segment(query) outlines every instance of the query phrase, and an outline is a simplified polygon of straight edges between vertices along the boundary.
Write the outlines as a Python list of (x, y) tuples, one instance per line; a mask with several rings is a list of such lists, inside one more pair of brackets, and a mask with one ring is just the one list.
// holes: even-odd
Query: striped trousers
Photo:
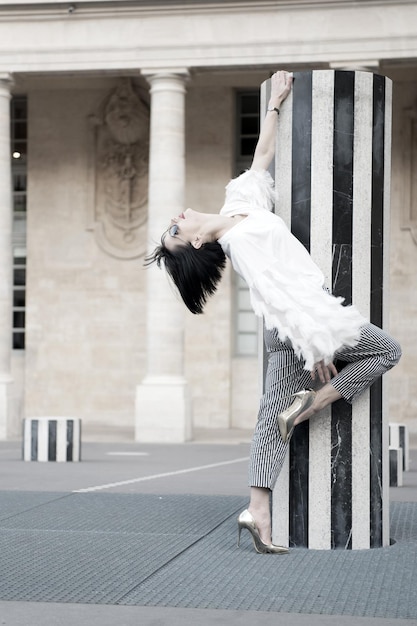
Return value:
[[(284, 343), (279, 340), (277, 330), (266, 331), (264, 336), (268, 357), (268, 366), (266, 376), (265, 391), (261, 399), (257, 423), (252, 441), (249, 468), (249, 486), (273, 489), (284, 461), (289, 442), (284, 443), (281, 438), (277, 423), (277, 415), (292, 403), (292, 395), (300, 390), (313, 387), (310, 372), (303, 369), (304, 361), (297, 358), (289, 343)], [(335, 361), (342, 361), (344, 366), (330, 382), (346, 401), (350, 403), (373, 383), (379, 377), (394, 366), (399, 361), (401, 354), (400, 345), (391, 337), (381, 329), (371, 324), (362, 326), (360, 339), (356, 346), (344, 348), (335, 355)]]

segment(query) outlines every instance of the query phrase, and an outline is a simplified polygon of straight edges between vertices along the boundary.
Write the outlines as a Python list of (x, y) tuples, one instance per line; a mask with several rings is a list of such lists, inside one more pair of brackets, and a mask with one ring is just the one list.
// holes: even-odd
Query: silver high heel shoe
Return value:
[(271, 544), (265, 544), (261, 539), (254, 518), (248, 510), (244, 510), (238, 517), (238, 541), (237, 545), (239, 548), (240, 542), (240, 537), (242, 528), (246, 528), (251, 533), (254, 546), (256, 552), (264, 554), (270, 553), (277, 554), (285, 554), (289, 553), (289, 549), (284, 547)]
[(284, 442), (288, 440), (294, 428), (294, 421), (301, 413), (309, 408), (313, 402), (316, 394), (316, 392), (312, 390), (303, 390), (291, 396), (295, 398), (294, 402), (290, 406), (290, 407), (278, 415), (278, 425), (281, 436)]

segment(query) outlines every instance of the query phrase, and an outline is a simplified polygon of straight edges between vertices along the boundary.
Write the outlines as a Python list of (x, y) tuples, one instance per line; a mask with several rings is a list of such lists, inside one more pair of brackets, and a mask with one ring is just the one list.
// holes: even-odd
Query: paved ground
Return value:
[(198, 443), (162, 446), (104, 442), (83, 444), (83, 462), (67, 464), (21, 462), (19, 443), (0, 443), (0, 625), (17, 626), (134, 626), (201, 626), (221, 625), (252, 626), (380, 625), (387, 626), (417, 625), (417, 450), (412, 450), (412, 469), (405, 474), (405, 487), (391, 490), (391, 535), (395, 542), (390, 548), (365, 551), (315, 551), (296, 549), (286, 556), (256, 555), (246, 535), (239, 550), (236, 546), (236, 515), (247, 503), (246, 470), (249, 446), (243, 433), (236, 444)]

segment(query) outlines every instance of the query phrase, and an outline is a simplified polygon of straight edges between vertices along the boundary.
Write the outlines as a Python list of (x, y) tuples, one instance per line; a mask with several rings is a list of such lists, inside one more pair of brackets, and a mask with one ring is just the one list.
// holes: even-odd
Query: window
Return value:
[(27, 193), (27, 100), (25, 96), (12, 97), (11, 106), (11, 158), (13, 205), (13, 331), (13, 348), (20, 350), (25, 349), (25, 315), (26, 293), (26, 215)]
[(250, 92), (242, 92), (237, 94), (237, 124), (236, 135), (237, 139), (236, 156), (236, 175), (249, 168), (251, 164), (259, 132), (260, 117), (259, 108), (259, 100), (260, 96), (258, 91), (252, 91)]
[[(237, 93), (236, 138), (235, 176), (250, 168), (259, 133), (260, 116), (259, 107), (259, 91), (249, 91)], [(253, 356), (257, 354), (258, 344), (257, 330), (258, 324), (250, 303), (249, 289), (242, 278), (235, 274), (234, 312), (235, 342), (234, 352), (236, 356)]]
[(26, 281), (26, 253), (25, 249), (21, 249), (15, 248), (13, 257), (13, 349), (18, 349), (23, 350), (25, 347), (25, 327)]

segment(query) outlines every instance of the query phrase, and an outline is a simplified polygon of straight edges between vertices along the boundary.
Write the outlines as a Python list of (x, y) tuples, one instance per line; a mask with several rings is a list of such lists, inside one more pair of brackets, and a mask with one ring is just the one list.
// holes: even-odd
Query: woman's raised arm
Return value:
[(275, 142), (278, 112), (282, 103), (290, 92), (292, 83), (292, 74), (285, 71), (278, 71), (271, 76), (271, 93), (268, 105), (268, 110), (260, 133), (255, 151), (251, 169), (262, 170), (267, 170), (274, 156), (275, 148)]

